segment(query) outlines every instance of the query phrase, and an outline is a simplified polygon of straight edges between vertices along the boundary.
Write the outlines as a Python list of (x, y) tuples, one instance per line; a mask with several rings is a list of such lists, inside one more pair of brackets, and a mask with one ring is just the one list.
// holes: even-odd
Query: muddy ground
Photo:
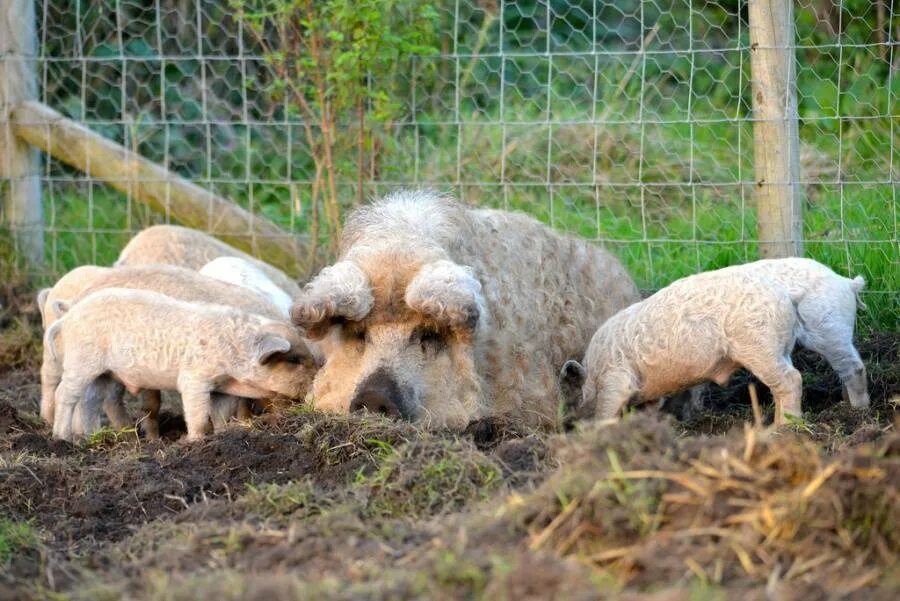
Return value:
[[(839, 382), (821, 358), (800, 350), (794, 360), (804, 375), (804, 420), (779, 430), (753, 428), (745, 374), (724, 389), (710, 387), (703, 411), (686, 417), (674, 403), (669, 416), (641, 410), (618, 424), (578, 424), (569, 432), (529, 433), (492, 420), (474, 423), (462, 434), (420, 431), (410, 425), (372, 418), (326, 415), (298, 406), (229, 428), (193, 445), (177, 441), (185, 426), (172, 403), (163, 425), (164, 442), (144, 442), (132, 431), (105, 431), (78, 446), (52, 440), (38, 416), (39, 319), (28, 294), (7, 291), (0, 312), (0, 599), (293, 599), (297, 598), (684, 599), (728, 598), (819, 599), (831, 598), (896, 599), (900, 594), (900, 495), (900, 436), (896, 433), (900, 386), (900, 337), (895, 333), (867, 333), (858, 345), (869, 370), (872, 407), (855, 411), (842, 402)], [(773, 411), (766, 390), (759, 388), (768, 421)]]

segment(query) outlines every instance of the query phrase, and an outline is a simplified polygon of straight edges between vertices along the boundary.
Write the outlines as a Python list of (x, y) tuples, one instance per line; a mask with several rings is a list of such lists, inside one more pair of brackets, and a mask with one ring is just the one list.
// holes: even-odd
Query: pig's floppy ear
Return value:
[(471, 268), (457, 264), (447, 260), (439, 260), (423, 266), (409, 284), (405, 293), (405, 302), (410, 308), (454, 329), (474, 330), (485, 315), (485, 303), (481, 289), (481, 284), (475, 277)]
[(324, 269), (308, 284), (294, 301), (291, 313), (293, 323), (303, 329), (307, 335), (316, 338), (324, 335), (334, 318), (341, 318), (353, 321), (359, 321), (366, 317), (374, 305), (374, 299), (368, 277), (356, 264), (349, 261), (342, 261)]
[(563, 366), (559, 375), (559, 388), (567, 409), (574, 411), (580, 406), (582, 399), (582, 387), (586, 378), (586, 370), (577, 360), (568, 360)]
[(277, 355), (287, 353), (291, 350), (291, 343), (285, 338), (275, 335), (270, 334), (263, 337), (259, 342), (256, 351), (256, 359), (258, 364), (265, 365)]

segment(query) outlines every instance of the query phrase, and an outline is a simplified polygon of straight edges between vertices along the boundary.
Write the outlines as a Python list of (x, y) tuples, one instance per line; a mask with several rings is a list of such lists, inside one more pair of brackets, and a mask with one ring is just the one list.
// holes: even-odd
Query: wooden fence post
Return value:
[(754, 150), (759, 248), (761, 257), (769, 258), (803, 255), (803, 228), (799, 154), (798, 113), (795, 82), (793, 0), (749, 0), (748, 5), (752, 83), (754, 130)]
[(3, 0), (0, 4), (0, 179), (7, 182), (4, 206), (5, 220), (13, 233), (17, 254), (31, 267), (42, 266), (44, 259), (44, 237), (41, 198), (40, 159), (38, 152), (27, 143), (15, 137), (11, 122), (11, 112), (20, 102), (37, 98), (36, 58), (37, 54), (37, 42), (34, 0)]

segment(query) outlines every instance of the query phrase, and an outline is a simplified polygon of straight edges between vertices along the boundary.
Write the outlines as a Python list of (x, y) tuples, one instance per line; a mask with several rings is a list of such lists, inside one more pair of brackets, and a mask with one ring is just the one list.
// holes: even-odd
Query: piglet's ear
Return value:
[(284, 338), (276, 335), (265, 335), (258, 343), (256, 351), (256, 359), (258, 364), (265, 365), (278, 355), (288, 353), (291, 349), (291, 342)]
[(303, 329), (306, 334), (314, 338), (324, 336), (335, 317), (357, 322), (366, 317), (373, 307), (374, 299), (368, 277), (356, 264), (349, 261), (342, 261), (323, 269), (318, 276), (306, 285), (299, 296), (295, 298), (291, 313), (293, 323)]
[(60, 318), (64, 314), (68, 312), (71, 306), (70, 301), (60, 300), (54, 300), (47, 309), (48, 315), (55, 320)]
[(46, 323), (45, 308), (46, 301), (50, 292), (51, 288), (44, 288), (39, 291), (36, 298), (36, 303), (38, 308), (40, 312), (43, 323)]
[(439, 260), (423, 266), (409, 284), (405, 293), (405, 302), (413, 310), (451, 328), (473, 331), (486, 315), (485, 302), (481, 290), (481, 284), (475, 277), (471, 268), (457, 264), (447, 260)]

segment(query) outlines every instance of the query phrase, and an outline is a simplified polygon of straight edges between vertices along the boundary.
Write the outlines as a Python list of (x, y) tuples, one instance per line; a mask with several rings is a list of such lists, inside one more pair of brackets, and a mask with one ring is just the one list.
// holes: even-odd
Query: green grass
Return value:
[(26, 549), (33, 548), (38, 542), (39, 538), (37, 532), (31, 524), (27, 522), (16, 521), (6, 518), (0, 518), (0, 565), (6, 564), (14, 555)]
[[(473, 111), (463, 126), (426, 125), (441, 115), (421, 115), (419, 128), (400, 128), (382, 137), (380, 178), (386, 181), (427, 184), (453, 192), (470, 204), (523, 211), (560, 230), (605, 244), (622, 259), (642, 290), (657, 289), (682, 276), (758, 258), (753, 190), (752, 128), (748, 121), (703, 123), (567, 125), (563, 124), (499, 125), (499, 114)], [(867, 279), (861, 323), (863, 328), (897, 329), (900, 268), (895, 215), (897, 202), (893, 185), (863, 183), (890, 180), (891, 123), (882, 119), (844, 125), (840, 147), (834, 121), (803, 123), (800, 132), (805, 201), (804, 228), (806, 254), (849, 276), (862, 275)], [(111, 264), (132, 231), (160, 220), (101, 183), (62, 185), (45, 186), (47, 269), (44, 281), (84, 263)], [(287, 170), (301, 178), (309, 173), (309, 156), (296, 147), (289, 160), (283, 155), (287, 142), (283, 133), (271, 128), (250, 133), (251, 145), (235, 144), (232, 152), (215, 157), (218, 172), (237, 181), (213, 186), (246, 208), (251, 206), (289, 231), (306, 232), (309, 210), (309, 185), (288, 186)], [(356, 198), (351, 156), (344, 157), (346, 213)], [(586, 118), (584, 105), (552, 116), (551, 122)], [(612, 101), (604, 107), (608, 114), (629, 114)], [(241, 183), (249, 150), (252, 181)], [(183, 174), (208, 184), (190, 165)], [(387, 185), (369, 191), (383, 193)]]
[(413, 441), (396, 451), (389, 451), (376, 471), (371, 476), (359, 476), (355, 483), (368, 488), (370, 492), (366, 510), (372, 515), (386, 517), (417, 516), (434, 515), (457, 510), (472, 498), (486, 499), (499, 488), (502, 482), (499, 466), (476, 451), (471, 445), (458, 441), (436, 441)]

